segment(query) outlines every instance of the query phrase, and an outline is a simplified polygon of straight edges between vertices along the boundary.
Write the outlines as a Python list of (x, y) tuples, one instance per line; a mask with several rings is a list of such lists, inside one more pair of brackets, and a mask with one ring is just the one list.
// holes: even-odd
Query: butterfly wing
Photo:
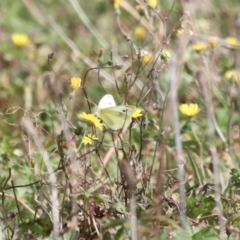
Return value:
[(111, 129), (115, 130), (123, 128), (125, 126), (129, 126), (132, 120), (131, 116), (135, 108), (134, 106), (117, 106), (115, 107), (105, 108), (98, 111), (98, 117), (103, 121), (105, 125)]
[(116, 105), (115, 101), (112, 95), (111, 94), (107, 94), (103, 96), (99, 102), (98, 107), (100, 109), (108, 108), (111, 107), (115, 107)]

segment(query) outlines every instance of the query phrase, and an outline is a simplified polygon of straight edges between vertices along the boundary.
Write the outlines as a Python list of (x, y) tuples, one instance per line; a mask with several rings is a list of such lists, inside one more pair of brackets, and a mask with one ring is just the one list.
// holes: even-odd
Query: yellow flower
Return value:
[(92, 145), (92, 143), (97, 140), (99, 139), (93, 134), (87, 134), (89, 135), (85, 135), (83, 138), (82, 143), (86, 145), (88, 145), (86, 144)]
[(153, 8), (155, 8), (157, 4), (157, 0), (148, 0), (148, 5), (152, 7)]
[(119, 8), (121, 3), (121, 0), (114, 0), (113, 4), (115, 9)]
[(239, 83), (240, 83), (240, 72), (236, 70), (230, 70), (225, 73), (225, 77), (229, 80), (231, 80), (231, 79)]
[(136, 37), (140, 39), (144, 39), (146, 36), (146, 31), (144, 27), (140, 26), (138, 27), (136, 27), (134, 33)]
[(26, 46), (30, 43), (30, 39), (29, 39), (28, 35), (24, 34), (20, 34), (14, 33), (16, 34), (12, 34), (11, 39), (13, 43), (17, 46), (22, 47)]
[(195, 51), (198, 52), (206, 50), (210, 48), (211, 47), (209, 43), (197, 43), (192, 46)]
[(225, 40), (228, 44), (236, 46), (239, 46), (240, 44), (240, 43), (237, 38), (233, 37), (229, 37), (225, 38)]
[(194, 104), (190, 103), (192, 104), (181, 104), (179, 107), (179, 109), (181, 113), (190, 117), (192, 117), (198, 114), (200, 110), (200, 107), (199, 109), (198, 104)]
[(142, 116), (143, 114), (142, 109), (138, 108), (133, 112), (132, 117), (133, 119), (134, 117), (134, 119)]
[(167, 61), (169, 60), (172, 54), (171, 50), (165, 49), (163, 49), (160, 54), (162, 55), (160, 55), (162, 60)]
[(183, 36), (184, 31), (184, 30), (185, 29), (181, 28), (177, 30), (177, 35), (179, 38), (182, 34)]
[(153, 54), (151, 53), (147, 53), (146, 55), (142, 56), (142, 61), (144, 64), (148, 64), (148, 63), (152, 62), (153, 58)]
[(183, 35), (183, 34), (187, 34), (190, 35), (188, 36), (193, 35), (193, 31), (189, 29), (185, 30), (184, 28), (181, 28), (177, 30), (177, 36), (179, 37)]
[(95, 116), (92, 114), (88, 114), (84, 112), (80, 114), (79, 113), (78, 118), (82, 119), (86, 121), (92, 125), (93, 125), (101, 130), (103, 130), (103, 125), (100, 120), (100, 119)]
[(209, 37), (208, 42), (201, 43), (197, 43), (193, 45), (193, 49), (197, 52), (203, 51), (217, 46), (218, 44), (219, 38), (214, 36), (210, 36), (212, 37)]
[(81, 78), (78, 78), (75, 77), (71, 78), (71, 83), (70, 87), (74, 89), (75, 90), (76, 90), (81, 87), (81, 80), (82, 82)]
[(135, 5), (137, 6), (135, 7), (139, 14), (139, 15), (144, 16), (144, 9), (142, 5), (138, 4), (139, 5)]

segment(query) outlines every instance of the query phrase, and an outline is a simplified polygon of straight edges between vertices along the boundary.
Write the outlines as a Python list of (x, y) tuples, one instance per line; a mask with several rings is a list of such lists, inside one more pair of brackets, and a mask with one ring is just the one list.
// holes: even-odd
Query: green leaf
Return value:
[(192, 240), (219, 240), (219, 236), (213, 228), (207, 227), (208, 228), (204, 228), (199, 231), (193, 235), (192, 236)]
[(106, 231), (108, 229), (120, 226), (122, 227), (126, 222), (126, 220), (122, 219), (124, 220), (119, 220), (109, 219), (109, 222), (106, 224), (105, 225), (103, 228), (103, 231)]
[(198, 163), (196, 163), (196, 162), (190, 151), (189, 152), (187, 148), (185, 148), (187, 152), (190, 162), (190, 163), (192, 167), (194, 178), (201, 186), (204, 182), (204, 178), (203, 177), (201, 168), (200, 168)]
[(198, 198), (194, 196), (190, 196), (192, 197), (187, 198), (187, 215), (191, 218), (196, 218), (201, 215), (202, 216), (204, 216), (211, 215), (214, 209), (215, 205), (215, 201), (213, 197), (209, 196), (210, 197), (201, 196)]
[(114, 239), (117, 240), (121, 239), (121, 238), (123, 235), (125, 229), (126, 228), (122, 227), (121, 228), (120, 227), (115, 235)]
[(45, 217), (32, 220), (28, 222), (24, 222), (20, 224), (18, 228), (19, 228), (21, 234), (26, 234), (30, 232), (34, 234), (37, 234), (43, 237), (45, 237), (49, 236), (52, 230), (53, 226), (51, 220), (47, 214)]

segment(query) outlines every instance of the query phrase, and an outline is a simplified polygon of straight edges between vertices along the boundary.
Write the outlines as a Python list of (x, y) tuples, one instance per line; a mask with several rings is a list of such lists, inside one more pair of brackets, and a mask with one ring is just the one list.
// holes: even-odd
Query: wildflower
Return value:
[(157, 4), (157, 0), (148, 0), (148, 5), (152, 7), (153, 8), (155, 8)]
[(177, 30), (177, 35), (179, 38), (182, 34), (183, 36), (184, 31), (184, 30), (185, 29), (181, 28)]
[(209, 45), (209, 43), (197, 43), (192, 46), (193, 48), (196, 52), (200, 52), (208, 49), (212, 46)]
[(82, 143), (86, 145), (88, 145), (86, 144), (92, 145), (92, 143), (97, 140), (99, 139), (93, 134), (87, 134), (89, 135), (85, 135), (83, 138)]
[(147, 53), (146, 55), (142, 56), (142, 61), (144, 64), (148, 64), (148, 63), (152, 62), (153, 58), (153, 54), (151, 53)]
[(139, 5), (135, 5), (137, 6), (135, 7), (138, 12), (140, 16), (144, 16), (144, 10), (142, 5), (138, 4)]
[(145, 28), (144, 28), (141, 26), (137, 27), (136, 27), (134, 32), (135, 36), (139, 39), (144, 39), (146, 36), (146, 32)]
[(121, 1), (122, 0), (114, 0), (113, 4), (115, 9), (118, 9), (120, 7)]
[(75, 90), (76, 90), (81, 87), (81, 80), (82, 82), (81, 78), (78, 78), (74, 77), (72, 78), (71, 79), (71, 86), (70, 87)]
[(193, 31), (189, 29), (185, 30), (187, 29), (181, 28), (177, 30), (177, 36), (179, 37), (185, 34), (188, 34), (189, 36), (193, 35)]
[(227, 152), (223, 152), (221, 156), (224, 161), (230, 161), (231, 159), (231, 157), (229, 153)]
[(199, 109), (198, 104), (194, 104), (193, 103), (189, 104), (181, 104), (179, 107), (179, 109), (181, 113), (190, 117), (192, 117), (196, 115), (197, 115), (200, 110), (200, 107)]
[(229, 44), (235, 46), (239, 46), (240, 44), (239, 40), (237, 38), (233, 37), (229, 37), (225, 38), (225, 41)]
[(12, 34), (11, 39), (13, 43), (17, 46), (22, 47), (26, 46), (30, 43), (30, 39), (29, 39), (28, 35), (24, 34), (20, 34), (14, 33), (16, 34)]
[(225, 77), (229, 80), (231, 80), (231, 79), (235, 81), (240, 83), (240, 72), (236, 70), (230, 70), (225, 73)]
[(165, 61), (168, 61), (170, 58), (172, 54), (171, 50), (165, 49), (164, 48), (161, 52), (161, 59)]
[(79, 113), (78, 118), (83, 119), (87, 122), (91, 124), (92, 125), (93, 125), (101, 130), (103, 130), (103, 125), (100, 120), (100, 119), (95, 116), (92, 114), (88, 114), (84, 112), (80, 114)]
[(197, 52), (203, 51), (217, 46), (218, 44), (219, 38), (214, 36), (210, 36), (212, 37), (209, 37), (208, 42), (202, 43), (197, 43), (193, 45), (193, 49)]
[(133, 112), (132, 117), (133, 119), (134, 117), (134, 119), (142, 116), (143, 114), (142, 109), (138, 108)]

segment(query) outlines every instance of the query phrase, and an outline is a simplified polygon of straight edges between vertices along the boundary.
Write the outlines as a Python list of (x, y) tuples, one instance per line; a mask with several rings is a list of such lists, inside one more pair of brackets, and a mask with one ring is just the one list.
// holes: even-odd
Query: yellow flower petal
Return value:
[(153, 8), (155, 8), (157, 4), (157, 0), (148, 0), (148, 5), (152, 7)]
[(16, 34), (12, 34), (11, 38), (13, 43), (17, 46), (22, 47), (26, 46), (30, 43), (30, 39), (29, 39), (28, 35), (24, 34), (20, 34), (14, 33)]
[(76, 90), (81, 87), (81, 82), (82, 82), (81, 78), (78, 78), (74, 77), (72, 78), (71, 79), (71, 83), (70, 87), (75, 90)]
[(133, 118), (137, 118), (142, 116), (143, 114), (143, 113), (142, 109), (138, 108), (133, 112), (132, 117)]
[(179, 107), (179, 109), (181, 113), (190, 117), (192, 117), (198, 114), (200, 110), (199, 106), (197, 105), (199, 104), (194, 104), (190, 103), (192, 104), (181, 104)]
[(230, 36), (230, 37), (225, 38), (225, 40), (228, 44), (236, 46), (239, 46), (240, 44), (239, 40), (237, 38), (233, 37)]
[(240, 83), (240, 72), (236, 70), (230, 70), (225, 73), (225, 77), (229, 80), (231, 80), (231, 79), (239, 83)]
[(188, 29), (181, 28), (177, 30), (177, 36), (180, 37), (185, 34), (186, 34), (190, 35), (188, 36), (193, 35), (193, 31), (189, 29)]
[(153, 54), (151, 53), (149, 53), (143, 56), (142, 57), (142, 62), (145, 64), (147, 64), (153, 61)]
[(192, 46), (195, 51), (198, 52), (209, 49), (211, 46), (210, 47), (209, 43), (197, 43)]
[(144, 39), (146, 36), (146, 31), (144, 27), (140, 26), (138, 27), (136, 27), (134, 33), (135, 36), (139, 39)]
[(87, 134), (89, 135), (85, 135), (83, 138), (82, 143), (86, 145), (88, 145), (86, 144), (92, 145), (92, 143), (97, 140), (99, 139), (93, 134)]
[(79, 118), (84, 120), (92, 125), (93, 125), (101, 130), (103, 130), (103, 125), (100, 120), (99, 118), (98, 118), (92, 114), (88, 114), (84, 112), (80, 114), (79, 113), (78, 118)]
[(114, 0), (113, 4), (115, 9), (119, 8), (121, 3), (121, 0)]

